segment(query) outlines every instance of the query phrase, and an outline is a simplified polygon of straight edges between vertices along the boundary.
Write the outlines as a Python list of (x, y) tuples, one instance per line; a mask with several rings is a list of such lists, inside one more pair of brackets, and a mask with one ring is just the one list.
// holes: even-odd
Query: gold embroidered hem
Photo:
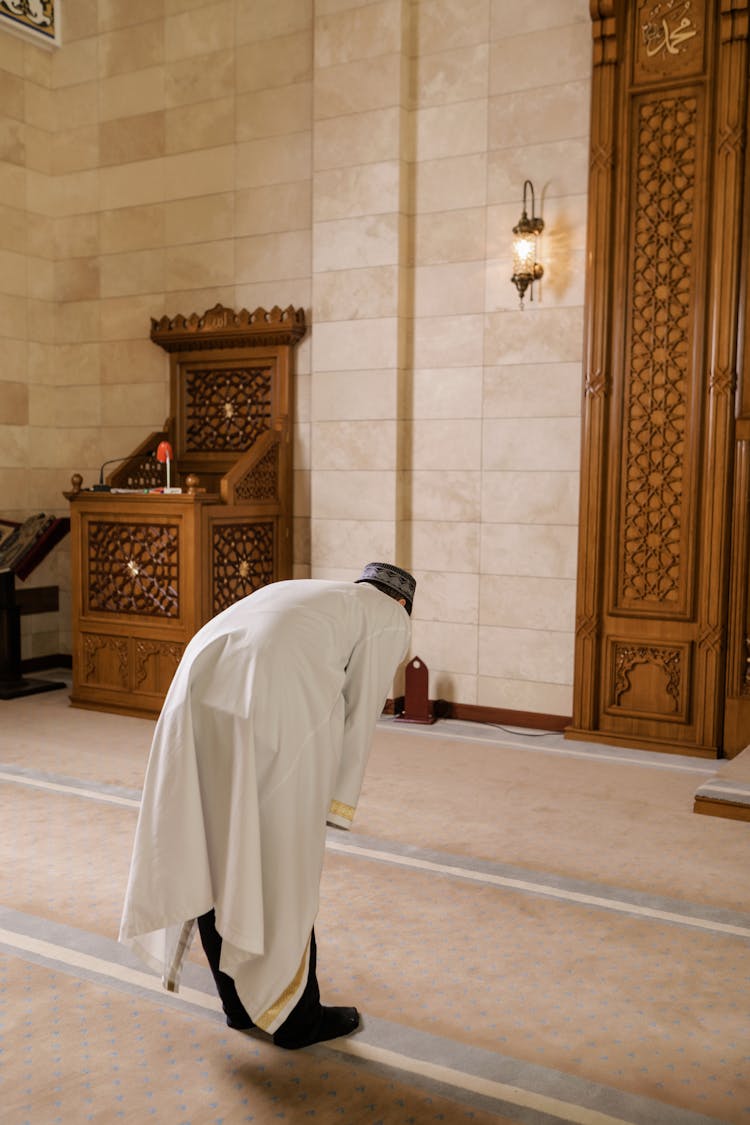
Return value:
[(329, 813), (340, 817), (350, 822), (354, 820), (355, 808), (337, 800), (333, 799), (330, 804)]
[(308, 974), (309, 940), (298, 969), (292, 981), (272, 1005), (260, 1016), (253, 1022), (264, 1031), (268, 1031), (292, 996), (299, 991), (301, 984)]

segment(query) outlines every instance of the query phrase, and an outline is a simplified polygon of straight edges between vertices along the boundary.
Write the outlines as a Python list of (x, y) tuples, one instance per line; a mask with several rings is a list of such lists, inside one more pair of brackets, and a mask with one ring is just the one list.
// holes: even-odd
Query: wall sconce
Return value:
[[(513, 275), (511, 279), (519, 293), (521, 310), (525, 306), (523, 301), (526, 290), (531, 286), (530, 300), (533, 300), (533, 282), (543, 276), (543, 267), (537, 260), (537, 238), (545, 226), (543, 220), (535, 215), (535, 201), (533, 185), (530, 180), (525, 180), (523, 188), (523, 211), (518, 223), (513, 229)], [(531, 218), (529, 218), (527, 211), (527, 188), (531, 195)]]

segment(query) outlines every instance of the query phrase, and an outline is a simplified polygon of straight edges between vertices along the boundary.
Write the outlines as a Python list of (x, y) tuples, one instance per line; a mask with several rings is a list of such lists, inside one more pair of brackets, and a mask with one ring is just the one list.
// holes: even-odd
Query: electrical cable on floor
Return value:
[(560, 732), (552, 731), (546, 731), (538, 733), (528, 733), (522, 730), (512, 730), (509, 728), (496, 724), (485, 724), (493, 727), (493, 729), (497, 729), (514, 736), (519, 736), (527, 738), (541, 738), (559, 735)]

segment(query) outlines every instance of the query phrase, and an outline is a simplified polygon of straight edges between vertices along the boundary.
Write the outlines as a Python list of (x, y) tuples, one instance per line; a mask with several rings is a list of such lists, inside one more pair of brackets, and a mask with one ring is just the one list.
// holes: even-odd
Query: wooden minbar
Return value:
[[(153, 717), (158, 713), (187, 642), (208, 619), (265, 584), (292, 576), (292, 387), (294, 348), (306, 331), (303, 309), (235, 311), (219, 305), (200, 316), (152, 319), (151, 339), (170, 354), (170, 415), (163, 430), (151, 434), (104, 482), (85, 490), (77, 473), (70, 492), (73, 586), (73, 706)], [(160, 461), (166, 441), (172, 449), (170, 491), (166, 492), (165, 464)]]

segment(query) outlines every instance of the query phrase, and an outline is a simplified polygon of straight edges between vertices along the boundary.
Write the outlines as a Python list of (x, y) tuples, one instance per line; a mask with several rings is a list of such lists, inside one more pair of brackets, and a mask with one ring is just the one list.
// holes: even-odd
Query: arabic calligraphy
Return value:
[(690, 16), (691, 0), (664, 0), (653, 5), (646, 22), (641, 26), (648, 59), (663, 53), (667, 55), (676, 55), (685, 49), (682, 44), (696, 36), (698, 32)]

